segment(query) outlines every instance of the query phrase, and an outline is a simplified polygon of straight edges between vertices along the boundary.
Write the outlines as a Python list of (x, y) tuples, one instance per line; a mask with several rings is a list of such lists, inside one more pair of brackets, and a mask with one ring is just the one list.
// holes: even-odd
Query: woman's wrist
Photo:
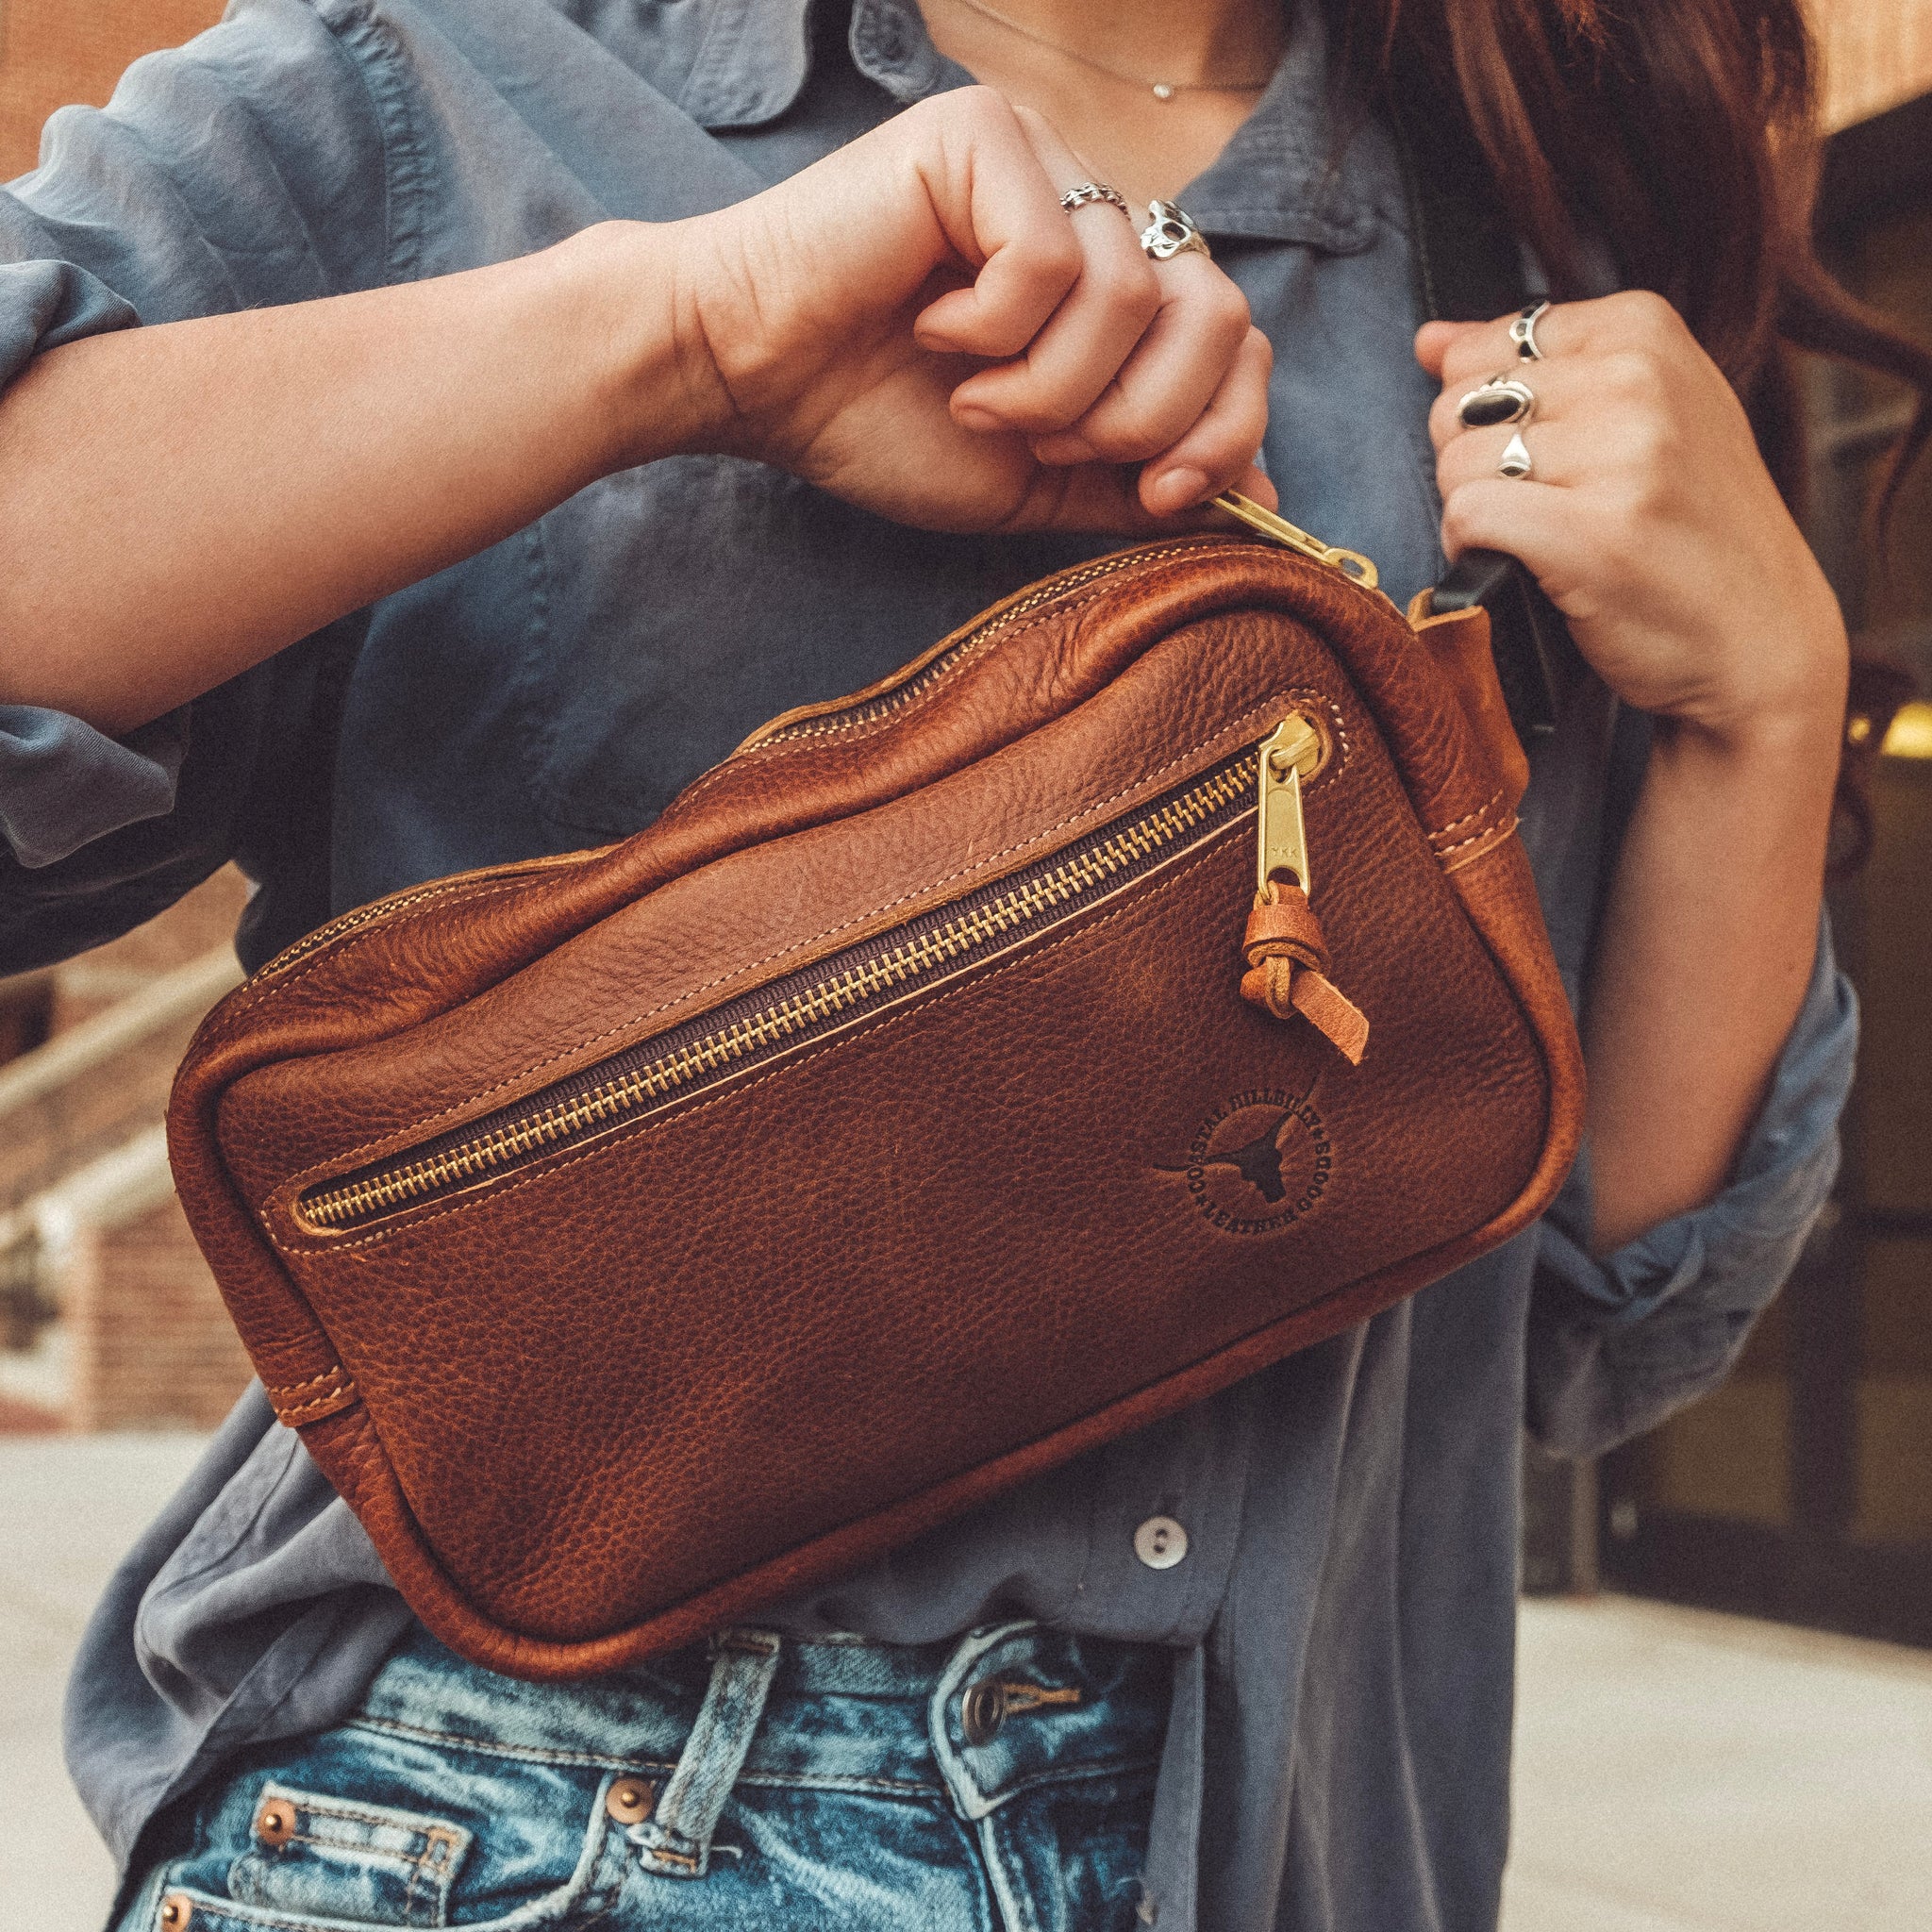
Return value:
[(595, 474), (607, 474), (684, 451), (717, 446), (730, 419), (729, 400), (691, 300), (691, 277), (680, 252), (692, 243), (699, 221), (668, 224), (611, 220), (582, 231), (551, 251), (556, 277), (550, 299), (564, 339), (575, 341), (584, 357), (584, 421)]
[(1702, 693), (1693, 705), (1658, 714), (1664, 736), (1707, 756), (1754, 762), (1772, 759), (1836, 769), (1842, 732), (1848, 669), (1848, 644), (1834, 603), (1827, 616), (1807, 626), (1781, 667), (1765, 664), (1761, 651), (1746, 655), (1757, 658), (1749, 690)]

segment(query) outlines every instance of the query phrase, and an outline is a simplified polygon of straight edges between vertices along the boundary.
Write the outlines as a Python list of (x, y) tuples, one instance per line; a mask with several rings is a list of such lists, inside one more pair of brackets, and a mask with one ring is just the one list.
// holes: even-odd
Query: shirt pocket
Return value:
[(473, 1833), (456, 1822), (390, 1807), (295, 1790), (274, 1782), (264, 1785), (255, 1811), (253, 1843), (229, 1868), (227, 1889), (234, 1903), (325, 1917), (371, 1926), (440, 1927), (447, 1925), (451, 1888), (473, 1842)]

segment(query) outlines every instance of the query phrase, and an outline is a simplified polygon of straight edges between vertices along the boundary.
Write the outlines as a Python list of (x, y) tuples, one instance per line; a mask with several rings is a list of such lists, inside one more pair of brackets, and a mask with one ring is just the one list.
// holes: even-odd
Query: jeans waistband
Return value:
[(527, 1685), (466, 1663), (419, 1629), (387, 1661), (351, 1723), (491, 1756), (608, 1766), (650, 1780), (656, 1793), (652, 1816), (631, 1831), (647, 1863), (672, 1875), (702, 1876), (708, 1857), (709, 1829), (736, 1782), (946, 1797), (963, 1819), (984, 1818), (1016, 1793), (1055, 1779), (1099, 1776), (1158, 1758), (1171, 1695), (1172, 1654), (1158, 1647), (1081, 1637), (1016, 1621), (977, 1630), (946, 1643), (900, 1647), (855, 1638), (799, 1640), (756, 1629), (736, 1630), (644, 1666), (571, 1684)]

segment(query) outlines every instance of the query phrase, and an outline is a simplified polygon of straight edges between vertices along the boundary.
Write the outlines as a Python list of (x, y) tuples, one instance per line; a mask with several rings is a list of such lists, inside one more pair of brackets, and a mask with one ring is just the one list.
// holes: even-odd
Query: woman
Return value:
[[(675, 0), (561, 8), (512, 0), (243, 0), (213, 35), (135, 70), (108, 113), (57, 118), (42, 163), (0, 207), (0, 616), (8, 966), (58, 957), (127, 927), (232, 855), (260, 882), (241, 941), (251, 965), (332, 911), (425, 877), (631, 831), (765, 716), (867, 683), (1014, 586), (1199, 506), (1257, 454), (1294, 518), (1374, 557), (1400, 599), (1472, 543), (1517, 553), (1558, 600), (1593, 671), (1538, 755), (1524, 828), (1559, 957), (1583, 1007), (1592, 1087), (1590, 1161), (1547, 1225), (1365, 1326), (1026, 1489), (714, 1646), (615, 1677), (536, 1690), (460, 1663), (412, 1625), (356, 1523), (252, 1392), (98, 1610), (71, 1692), (69, 1761), (126, 1875), (125, 1926), (554, 1925), (1477, 1927), (1494, 1924), (1505, 1844), (1519, 1426), (1568, 1451), (1602, 1449), (1715, 1381), (1785, 1274), (1829, 1185), (1855, 1024), (1818, 913), (1845, 675), (1843, 627), (1752, 439), (1788, 236), (1767, 132), (1802, 126), (1802, 32), (1784, 2), (1465, 8), (1123, 0)], [(1455, 399), (1516, 355), (1503, 325), (1417, 326), (1408, 198), (1378, 92), (1386, 52), (1482, 132), (1511, 217), (1564, 297), (1540, 320), (1530, 477), (1501, 476), (1506, 432), (1459, 427)], [(1182, 200), (1218, 252), (1150, 266), (1113, 207), (1058, 201), (1090, 177)]]

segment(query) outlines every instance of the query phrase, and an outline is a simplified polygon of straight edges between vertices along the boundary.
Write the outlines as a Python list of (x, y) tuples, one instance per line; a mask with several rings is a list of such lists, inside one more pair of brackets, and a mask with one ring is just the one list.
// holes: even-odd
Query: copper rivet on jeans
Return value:
[(625, 1824), (641, 1823), (651, 1815), (657, 1790), (653, 1784), (625, 1777), (613, 1783), (606, 1796), (607, 1814), (615, 1822)]
[(177, 1894), (165, 1897), (160, 1906), (158, 1923), (165, 1932), (186, 1932), (192, 1921), (192, 1904), (185, 1897)]
[(274, 1847), (283, 1846), (294, 1836), (296, 1822), (292, 1808), (284, 1802), (271, 1799), (263, 1804), (257, 1815), (255, 1825), (256, 1834), (265, 1843)]
[(1002, 1686), (996, 1680), (983, 1680), (970, 1687), (962, 1699), (961, 1717), (963, 1735), (968, 1745), (980, 1746), (990, 1743), (999, 1733), (1008, 1713), (1007, 1699)]

